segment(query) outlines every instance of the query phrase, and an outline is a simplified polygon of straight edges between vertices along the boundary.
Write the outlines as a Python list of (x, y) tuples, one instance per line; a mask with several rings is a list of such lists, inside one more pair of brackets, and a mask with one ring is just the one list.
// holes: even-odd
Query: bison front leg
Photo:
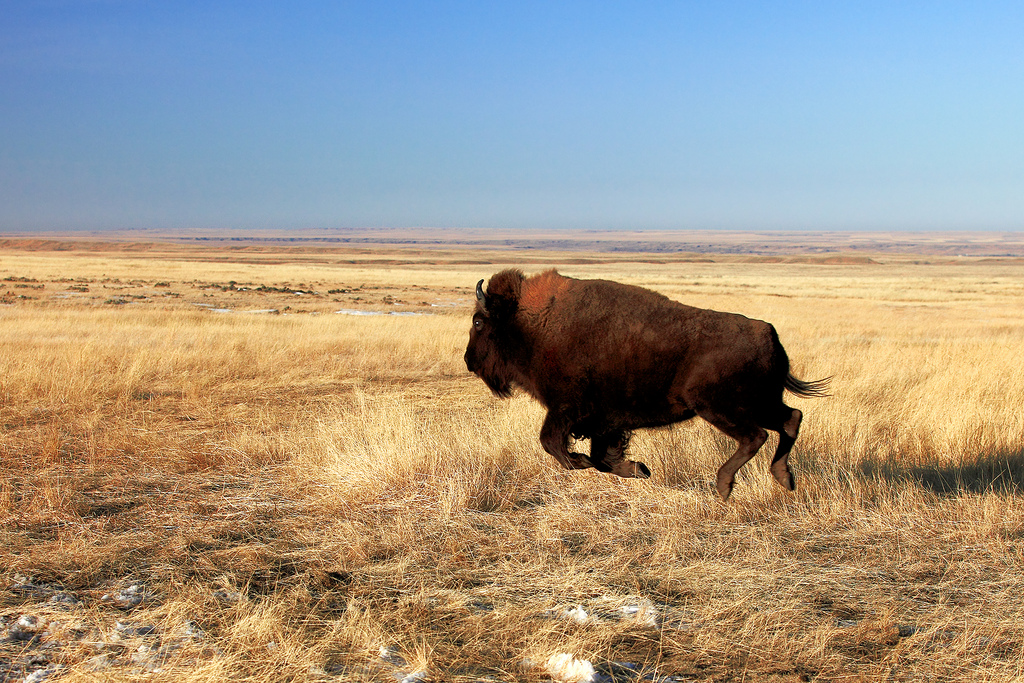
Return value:
[(607, 434), (593, 437), (591, 441), (591, 462), (596, 469), (603, 472), (609, 472), (625, 478), (646, 478), (650, 476), (650, 469), (643, 463), (630, 460), (624, 456), (631, 436), (629, 432), (618, 431)]
[(553, 411), (549, 411), (543, 424), (540, 435), (540, 440), (544, 450), (550, 454), (566, 469), (588, 469), (591, 465), (583, 455), (569, 451), (568, 444), (571, 428), (569, 422), (561, 415)]

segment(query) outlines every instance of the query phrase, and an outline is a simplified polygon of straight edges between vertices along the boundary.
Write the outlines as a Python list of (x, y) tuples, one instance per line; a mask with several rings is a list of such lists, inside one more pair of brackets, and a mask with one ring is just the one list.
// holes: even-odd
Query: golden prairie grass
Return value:
[[(831, 398), (791, 401), (807, 416), (792, 456), (798, 491), (782, 492), (765, 471), (772, 443), (742, 470), (728, 506), (717, 501), (711, 480), (733, 443), (699, 421), (635, 435), (631, 453), (655, 473), (646, 482), (558, 469), (536, 440), (544, 411), (527, 397), (496, 400), (462, 363), (474, 283), (508, 264), (509, 255), (445, 256), (439, 252), (379, 266), (380, 256), (340, 252), (320, 263), (248, 262), (225, 250), (212, 262), (173, 248), (160, 256), (3, 252), (0, 313), (1, 613), (5, 628), (27, 613), (51, 623), (44, 636), (0, 643), (0, 678), (15, 679), (48, 664), (67, 680), (386, 680), (420, 671), (430, 680), (545, 680), (544, 663), (562, 652), (592, 662), (607, 679), (630, 680), (646, 675), (715, 680), (1012, 680), (1024, 675), (1024, 370), (1024, 270), (1017, 266), (915, 264), (897, 258), (871, 265), (829, 265), (595, 257), (559, 268), (564, 274), (632, 281), (691, 304), (742, 313), (774, 323), (800, 378), (834, 377)], [(131, 585), (145, 586), (145, 600), (126, 607), (107, 597)], [(552, 265), (558, 253), (519, 264), (530, 272)], [(82, 601), (73, 609), (47, 600), (60, 592)], [(337, 315), (337, 309), (431, 315)], [(151, 633), (117, 632), (117, 624), (155, 627)]]

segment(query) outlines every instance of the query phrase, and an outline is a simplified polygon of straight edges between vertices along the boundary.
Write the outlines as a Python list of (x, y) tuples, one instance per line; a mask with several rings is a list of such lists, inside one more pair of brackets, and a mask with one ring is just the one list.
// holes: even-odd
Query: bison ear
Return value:
[[(482, 301), (486, 312), (492, 317), (501, 320), (508, 320), (512, 318), (518, 309), (520, 291), (524, 276), (520, 270), (506, 270), (498, 273), (491, 278), (488, 284), (487, 292)], [(478, 300), (483, 294), (482, 290), (478, 284)]]

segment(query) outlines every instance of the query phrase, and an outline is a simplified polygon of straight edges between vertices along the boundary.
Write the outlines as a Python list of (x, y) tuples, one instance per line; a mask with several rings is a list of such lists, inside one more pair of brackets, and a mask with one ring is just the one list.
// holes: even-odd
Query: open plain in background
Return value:
[[(1024, 255), (1014, 240), (878, 238), (871, 246), (794, 237), (700, 251), (621, 244), (479, 244), (439, 237), (429, 245), (395, 237), (366, 241), (112, 240), (19, 236), (0, 245), (0, 681), (49, 676), (56, 680), (547, 680), (572, 658), (588, 661), (605, 680), (826, 681), (1004, 681), (1024, 676)], [(831, 398), (788, 400), (806, 415), (793, 455), (797, 492), (783, 492), (766, 473), (772, 441), (742, 470), (729, 505), (718, 502), (711, 482), (733, 443), (699, 421), (635, 435), (631, 453), (654, 471), (647, 482), (558, 469), (536, 440), (543, 410), (524, 395), (500, 402), (462, 364), (475, 282), (509, 266), (640, 284), (692, 305), (739, 312), (773, 322), (802, 379), (833, 375)]]

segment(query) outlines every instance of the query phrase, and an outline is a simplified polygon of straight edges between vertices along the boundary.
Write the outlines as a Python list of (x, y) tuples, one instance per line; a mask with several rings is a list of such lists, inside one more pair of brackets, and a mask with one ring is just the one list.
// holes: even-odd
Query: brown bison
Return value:
[[(806, 383), (790, 375), (788, 358), (772, 325), (740, 315), (694, 308), (639, 287), (601, 280), (580, 280), (562, 276), (553, 270), (527, 278), (520, 270), (505, 270), (491, 277), (485, 294), (482, 279), (476, 286), (477, 303), (465, 359), (468, 369), (478, 375), (497, 396), (508, 397), (517, 385), (548, 409), (539, 437), (544, 448), (566, 469), (594, 468), (623, 477), (649, 477), (648, 466), (624, 457), (632, 430), (663, 426), (700, 416), (739, 443), (736, 452), (717, 471), (717, 489), (723, 500), (730, 496), (736, 472), (755, 455), (767, 438), (766, 429), (779, 432), (779, 444), (769, 469), (776, 480), (789, 491), (796, 487), (787, 460), (801, 424), (802, 412), (782, 403), (784, 389), (801, 396), (824, 396), (829, 379)], [(569, 451), (569, 436), (591, 439), (590, 457)]]

